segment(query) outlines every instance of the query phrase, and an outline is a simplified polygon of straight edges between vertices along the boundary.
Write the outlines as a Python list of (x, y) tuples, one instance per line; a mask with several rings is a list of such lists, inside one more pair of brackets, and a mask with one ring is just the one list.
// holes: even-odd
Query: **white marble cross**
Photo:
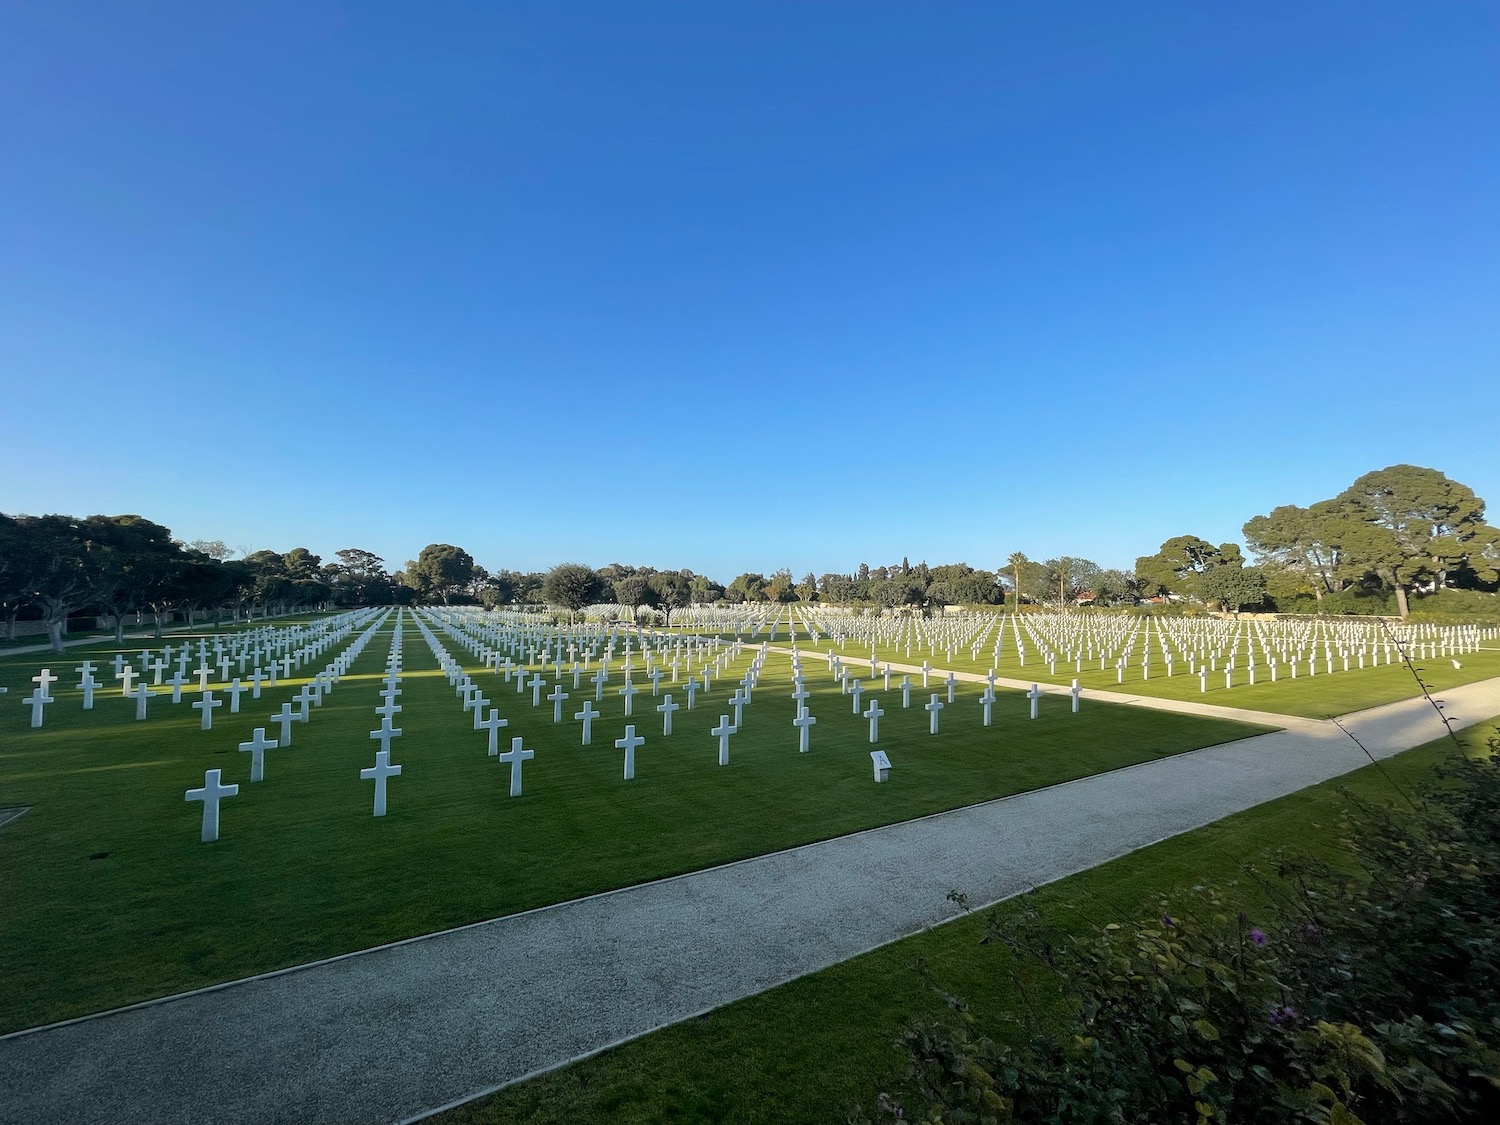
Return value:
[(945, 705), (937, 694), (932, 694), (929, 703), (922, 708), (929, 712), (930, 718), (930, 734), (935, 735), (939, 732), (939, 714)]
[(672, 732), (672, 725), (673, 713), (680, 709), (680, 705), (673, 702), (671, 694), (669, 693), (664, 696), (662, 704), (657, 705), (656, 710), (663, 715), (663, 736), (670, 736)]
[(909, 676), (903, 676), (900, 686), (902, 694), (902, 702), (903, 708), (909, 708), (910, 704), (910, 695), (912, 686)]
[(863, 713), (863, 717), (869, 720), (869, 742), (873, 744), (878, 741), (879, 719), (886, 713), (880, 708), (878, 699), (872, 697), (869, 708)]
[(511, 765), (509, 796), (518, 798), (522, 793), (522, 763), (535, 757), (535, 752), (524, 748), (522, 737), (513, 737), (510, 751), (498, 755), (498, 762)]
[(574, 714), (574, 718), (582, 722), (582, 740), (581, 745), (586, 746), (591, 745), (591, 733), (592, 721), (602, 713), (592, 707), (592, 701), (585, 700), (582, 711)]
[(640, 689), (635, 688), (628, 678), (625, 684), (618, 692), (624, 697), (624, 713), (625, 717), (630, 717), (633, 712), (633, 699)]
[(238, 784), (220, 785), (221, 769), (210, 769), (205, 772), (203, 787), (185, 791), (185, 801), (203, 801), (202, 825), (200, 837), (201, 843), (214, 842), (219, 838), (220, 802), (225, 798), (238, 795)]
[(239, 744), (238, 750), (252, 754), (251, 763), (250, 782), (259, 782), (263, 780), (263, 756), (265, 750), (278, 748), (279, 744), (276, 740), (266, 740), (264, 728), (256, 727), (253, 733), (252, 740)]
[(33, 729), (42, 727), (43, 723), (44, 708), (55, 700), (44, 692), (39, 686), (27, 697), (21, 701), (23, 706), (31, 707), (31, 716), (30, 725)]
[(490, 702), (477, 688), (472, 698), (472, 711), (474, 718), (474, 731), (482, 730), (483, 715)]
[(215, 699), (211, 691), (204, 691), (199, 701), (193, 703), (191, 707), (200, 711), (200, 730), (207, 731), (212, 729), (213, 711), (223, 705), (223, 701)]
[(635, 750), (646, 742), (644, 738), (636, 735), (634, 725), (626, 725), (624, 736), (613, 743), (617, 749), (623, 749), (625, 753), (624, 764), (624, 780), (632, 780), (635, 775)]
[(718, 765), (722, 766), (727, 765), (729, 760), (729, 739), (738, 729), (737, 725), (731, 726), (728, 715), (722, 715), (720, 724), (712, 729), (710, 733), (719, 739)]
[(734, 694), (728, 701), (730, 705), (734, 708), (735, 716), (735, 721), (734, 726), (737, 728), (741, 726), (743, 722), (743, 709), (749, 698), (738, 687)]
[(51, 702), (50, 689), (51, 684), (58, 681), (60, 677), (52, 674), (48, 668), (42, 668), (37, 676), (31, 678), (31, 682), (38, 685), (41, 694)]
[(996, 696), (992, 685), (987, 686), (981, 697), (981, 701), (983, 709), (983, 725), (987, 727), (991, 725), (992, 711), (992, 706), (996, 700)]
[(370, 733), (369, 738), (380, 741), (382, 750), (389, 750), (391, 739), (402, 736), (402, 730), (398, 728), (392, 728), (389, 718), (384, 718), (380, 728)]
[(290, 702), (284, 702), (279, 712), (268, 717), (270, 722), (279, 724), (281, 729), (278, 738), (279, 746), (288, 748), (291, 744), (291, 725), (296, 719)]
[(490, 708), (487, 717), (477, 725), (476, 730), (484, 730), (488, 732), (488, 747), (487, 752), (489, 756), (498, 756), (498, 731), (508, 725), (508, 720), (500, 717), (497, 708)]
[(133, 696), (134, 682), (138, 675), (133, 667), (127, 663), (117, 677), (122, 682), (122, 697), (127, 698)]
[(956, 675), (950, 671), (946, 679), (947, 697), (947, 701), (950, 705), (955, 702)]
[(1030, 690), (1026, 693), (1030, 703), (1030, 718), (1034, 720), (1038, 717), (1038, 713), (1039, 701), (1042, 695), (1038, 685), (1033, 683)]
[(240, 712), (240, 696), (246, 690), (239, 679), (235, 677), (225, 690), (230, 697), (229, 714), (235, 714)]
[(387, 778), (401, 775), (402, 766), (389, 764), (389, 750), (379, 750), (376, 756), (376, 763), (374, 767), (360, 769), (359, 774), (361, 780), (373, 780), (375, 784), (373, 815), (378, 818), (386, 815)]
[(856, 715), (860, 714), (861, 697), (864, 690), (858, 678), (854, 678), (850, 689), (853, 699), (852, 713)]
[(809, 750), (809, 728), (816, 723), (816, 718), (810, 714), (805, 707), (799, 707), (798, 716), (792, 720), (793, 725), (799, 728), (799, 752), (806, 754)]
[(596, 693), (595, 702), (602, 702), (604, 688), (608, 680), (608, 676), (605, 669), (602, 665), (595, 673), (591, 680), (594, 684), (596, 688)]
[(699, 686), (695, 678), (690, 675), (685, 686), (688, 696), (688, 710), (694, 709), (696, 695), (699, 689)]
[(1075, 678), (1070, 689), (1072, 707), (1071, 708), (1072, 712), (1077, 713), (1079, 710), (1079, 703), (1082, 690), (1080, 686), (1079, 681)]
[(135, 717), (137, 721), (144, 721), (147, 717), (147, 707), (150, 697), (150, 691), (145, 683), (141, 682), (136, 686), (136, 690), (132, 693), (136, 703)]

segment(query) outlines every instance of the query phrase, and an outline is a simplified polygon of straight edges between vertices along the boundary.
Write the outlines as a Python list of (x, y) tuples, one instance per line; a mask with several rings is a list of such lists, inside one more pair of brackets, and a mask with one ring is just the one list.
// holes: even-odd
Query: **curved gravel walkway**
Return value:
[[(1336, 726), (1304, 720), (1287, 729), (979, 805), (146, 1004), (0, 1038), (0, 1121), (11, 1123), (328, 1123), (406, 1121), (849, 958), (952, 918), (945, 892), (958, 886), (980, 907), (1359, 767), (1368, 759)], [(1409, 700), (1349, 716), (1343, 722), (1379, 758), (1442, 735), (1442, 725), (1425, 700)], [(1445, 691), (1446, 712), (1458, 728), (1500, 715), (1500, 678)]]

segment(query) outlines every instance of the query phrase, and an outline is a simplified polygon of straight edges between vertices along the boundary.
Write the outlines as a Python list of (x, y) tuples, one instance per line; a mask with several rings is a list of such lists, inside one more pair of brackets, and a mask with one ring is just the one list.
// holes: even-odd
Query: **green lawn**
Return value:
[[(526, 765), (524, 797), (507, 798), (508, 769), (493, 761), (415, 627), (405, 628), (406, 673), (393, 757), (406, 771), (390, 783), (390, 816), (371, 817), (373, 786), (356, 775), (374, 761), (373, 713), (394, 615), (308, 725), (293, 727), (293, 747), (267, 752), (265, 782), (248, 784), (249, 756), (235, 750), (305, 679), (284, 682), (232, 717), (222, 708), (211, 732), (199, 732), (197, 713), (160, 695), (142, 724), (116, 687), (99, 693), (93, 713), (80, 710), (74, 669), (81, 657), (0, 656), (0, 780), (0, 805), (35, 806), (0, 832), (0, 1031), (20, 1028), (906, 819), (1253, 734), (1261, 728), (1095, 704), (1071, 715), (1067, 700), (1047, 700), (1033, 723), (1019, 694), (1003, 694), (992, 728), (981, 727), (977, 687), (966, 685), (933, 738), (916, 695), (905, 712), (897, 692), (879, 693), (886, 712), (880, 744), (896, 763), (892, 785), (871, 782), (867, 730), (818, 661), (807, 666), (815, 726), (811, 754), (798, 755), (788, 661), (772, 658), (723, 769), (708, 729), (724, 711), (732, 680), (724, 679), (694, 712), (678, 711), (673, 736), (664, 740), (647, 681), (633, 720), (645, 738), (634, 783), (621, 781), (622, 754), (611, 745), (624, 726), (617, 670), (590, 748), (580, 748), (577, 723), (551, 724), (551, 710), (466, 661), (495, 704), (537, 757)], [(223, 805), (221, 841), (198, 843), (200, 806), (182, 798), (214, 766), (242, 790)], [(30, 731), (19, 699), (43, 663), (64, 674), (42, 730)], [(593, 693), (566, 680), (569, 716)]]
[[(269, 625), (277, 628), (306, 623), (329, 615), (325, 614), (297, 614), (268, 619), (258, 618), (253, 622), (243, 621), (238, 625), (227, 619), (215, 627), (211, 621), (200, 621), (191, 626), (181, 622), (163, 627), (163, 642), (177, 644), (182, 638), (226, 634)], [(64, 636), (68, 654), (99, 650), (115, 652), (114, 630), (74, 630)], [(10, 639), (0, 638), (0, 655), (17, 650), (48, 645), (48, 636), (44, 633)], [(140, 625), (128, 623), (125, 628), (127, 651), (133, 637), (151, 637), (155, 630), (154, 624), (149, 618)], [(137, 649), (153, 642), (142, 640), (137, 645)]]
[[(980, 946), (983, 918), (964, 918), (507, 1089), (432, 1119), (441, 1125), (590, 1122), (755, 1125), (788, 1122), (839, 1122), (857, 1102), (868, 1109), (903, 1065), (894, 1041), (909, 1020), (941, 1013), (942, 1003), (913, 967), (921, 958), (946, 990), (967, 999), (981, 1019), (981, 1030), (1002, 1041), (1015, 1041), (1018, 1026), (1001, 1018), (1007, 1011), (1045, 1019), (1056, 1012), (1056, 993), (1040, 966), (1018, 965), (998, 946)], [(1454, 748), (1444, 739), (1339, 779), (1261, 806), (1057, 882), (998, 908), (1004, 913), (1031, 906), (1059, 925), (1077, 929), (1154, 914), (1159, 895), (1196, 883), (1232, 884), (1249, 863), (1280, 845), (1334, 855), (1342, 787), (1373, 801), (1395, 800), (1391, 778), (1406, 789), (1425, 778)], [(1486, 724), (1460, 736), (1470, 748), (1481, 747), (1492, 728)], [(1029, 983), (1027, 996), (1018, 994), (1010, 982), (1016, 970)], [(1257, 887), (1244, 882), (1244, 904), (1253, 911)]]

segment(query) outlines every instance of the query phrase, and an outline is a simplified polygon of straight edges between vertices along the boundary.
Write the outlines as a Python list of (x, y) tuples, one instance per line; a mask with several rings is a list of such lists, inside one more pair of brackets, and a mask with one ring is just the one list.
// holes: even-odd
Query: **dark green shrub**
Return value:
[(1346, 868), (1278, 853), (1271, 871), (1250, 870), (1258, 889), (1254, 911), (1240, 908), (1226, 891), (1200, 886), (1161, 901), (1159, 916), (1128, 925), (1109, 923), (1081, 939), (1058, 932), (1032, 912), (991, 912), (985, 940), (1011, 949), (1022, 965), (1046, 965), (1070, 999), (1066, 1028), (1028, 1028), (1020, 1046), (1001, 1046), (977, 1033), (978, 1021), (960, 1000), (946, 996), (949, 1017), (908, 1028), (899, 1042), (908, 1061), (898, 1095), (882, 1094), (875, 1119), (960, 1123), (1044, 1122), (1073, 1125), (1191, 1122), (1356, 1124), (1500, 1122), (1500, 767), (1494, 758), (1452, 764), (1414, 810), (1374, 806), (1350, 798), (1341, 833), (1352, 863)]

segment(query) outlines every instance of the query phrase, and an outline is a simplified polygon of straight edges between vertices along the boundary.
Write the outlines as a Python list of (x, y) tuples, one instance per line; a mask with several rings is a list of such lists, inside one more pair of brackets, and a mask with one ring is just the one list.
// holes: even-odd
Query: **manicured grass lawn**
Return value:
[[(508, 799), (508, 767), (497, 766), (408, 615), (398, 739), (391, 755), (406, 771), (390, 783), (388, 817), (371, 817), (373, 786), (356, 775), (374, 762), (374, 710), (395, 614), (308, 723), (293, 727), (293, 746), (267, 752), (264, 783), (248, 783), (249, 757), (235, 749), (342, 646), (230, 716), (224, 706), (209, 733), (198, 730), (198, 713), (159, 694), (142, 724), (114, 685), (98, 693), (94, 712), (82, 712), (74, 669), (81, 657), (0, 656), (0, 781), (0, 805), (35, 806), (0, 831), (0, 1030), (12, 1030), (935, 812), (1257, 733), (1260, 727), (1097, 705), (1070, 715), (1067, 700), (1048, 700), (1034, 723), (1021, 695), (1003, 694), (990, 728), (981, 727), (977, 687), (964, 687), (933, 738), (919, 696), (903, 711), (898, 692), (882, 692), (882, 743), (895, 763), (894, 784), (871, 782), (867, 729), (818, 661), (807, 666), (814, 727), (811, 754), (798, 754), (788, 660), (771, 658), (723, 769), (709, 727), (717, 722), (750, 651), (693, 711), (678, 711), (671, 739), (664, 739), (646, 679), (633, 720), (648, 742), (637, 753), (637, 780), (621, 781), (622, 754), (611, 745), (624, 729), (618, 662), (587, 749), (572, 718), (555, 727), (545, 698), (540, 707), (445, 638), (511, 724), (501, 738), (521, 735), (537, 757), (526, 765), (524, 796)], [(221, 841), (198, 843), (201, 808), (182, 799), (215, 766), (242, 789), (223, 804)], [(30, 730), (19, 699), (42, 664), (63, 675), (42, 730)], [(593, 693), (565, 677), (569, 717)]]
[[(211, 621), (200, 621), (190, 626), (182, 622), (163, 627), (163, 643), (176, 643), (183, 638), (217, 634), (225, 634), (268, 625), (279, 628), (308, 622), (329, 615), (323, 614), (298, 614), (268, 619), (258, 618), (252, 623), (244, 619), (237, 625), (226, 617), (216, 628)], [(98, 649), (115, 652), (113, 629), (72, 631), (63, 638), (69, 654)], [(48, 636), (44, 634), (23, 636), (10, 640), (0, 637), (0, 655), (20, 649), (28, 649), (48, 645)], [(124, 631), (128, 645), (133, 642), (128, 638), (148, 638), (154, 636), (155, 624), (148, 618), (141, 624), (127, 623)], [(154, 642), (143, 639), (137, 647), (143, 647)]]
[[(1032, 650), (1023, 666), (1008, 636), (996, 674), (1003, 678), (1067, 685), (1076, 677), (1083, 687), (1126, 694), (1194, 701), (1241, 709), (1322, 719), (1408, 698), (1421, 692), (1410, 669), (1398, 662), (1360, 669), (1354, 662), (1346, 673), (1337, 658), (1331, 675), (1320, 660), (1316, 676), (1308, 676), (1304, 663), (1294, 681), (1283, 664), (1276, 683), (1269, 682), (1269, 672), (1263, 663), (1257, 670), (1257, 684), (1248, 686), (1242, 649), (1233, 687), (1224, 688), (1223, 661), (1207, 678), (1207, 692), (1200, 692), (1199, 677), (1187, 673), (1186, 664), (1178, 662), (1170, 679), (1159, 661), (1152, 666), (1150, 680), (1143, 680), (1139, 660), (1125, 670), (1124, 683), (1118, 683), (1112, 660), (1105, 671), (1085, 660), (1080, 673), (1073, 664), (1058, 661), (1054, 675)], [(1423, 680), (1434, 692), (1500, 675), (1500, 644), (1490, 641), (1478, 651), (1457, 657), (1462, 667), (1455, 670), (1451, 658), (1440, 656), (1413, 661)], [(878, 660), (920, 666), (925, 658), (936, 669), (985, 674), (993, 664), (989, 646), (974, 661), (967, 648), (955, 652), (951, 663), (942, 649), (934, 653), (913, 649), (910, 657), (902, 647), (878, 646)], [(869, 645), (850, 644), (845, 650), (834, 645), (848, 663), (863, 660), (868, 673)], [(814, 647), (825, 653), (831, 645), (826, 638)]]
[[(688, 1125), (842, 1121), (855, 1103), (871, 1110), (877, 1094), (899, 1075), (903, 1060), (893, 1043), (908, 1021), (941, 1013), (942, 1002), (913, 966), (921, 959), (945, 990), (968, 1000), (984, 1032), (1001, 1041), (1016, 1041), (1018, 1025), (1002, 1018), (1005, 1013), (1046, 1018), (1058, 1014), (1058, 994), (1041, 966), (1017, 964), (998, 946), (980, 946), (985, 919), (972, 915), (465, 1105), (433, 1119), (441, 1125), (489, 1125), (607, 1121), (619, 1125), (671, 1122)], [(1004, 914), (1030, 906), (1060, 926), (1076, 929), (1155, 914), (1158, 896), (1196, 883), (1233, 884), (1244, 868), (1278, 846), (1336, 856), (1336, 826), (1343, 803), (1341, 788), (1375, 801), (1397, 800), (1390, 778), (1407, 789), (1429, 776), (1435, 765), (1454, 752), (1451, 741), (1431, 743), (1345, 777), (1261, 806), (1055, 883), (997, 908)], [(1460, 736), (1470, 748), (1480, 748), (1494, 727), (1486, 723)], [(1254, 911), (1258, 889), (1242, 880), (1246, 908)], [(1014, 990), (1013, 971), (1029, 982), (1026, 996)]]

